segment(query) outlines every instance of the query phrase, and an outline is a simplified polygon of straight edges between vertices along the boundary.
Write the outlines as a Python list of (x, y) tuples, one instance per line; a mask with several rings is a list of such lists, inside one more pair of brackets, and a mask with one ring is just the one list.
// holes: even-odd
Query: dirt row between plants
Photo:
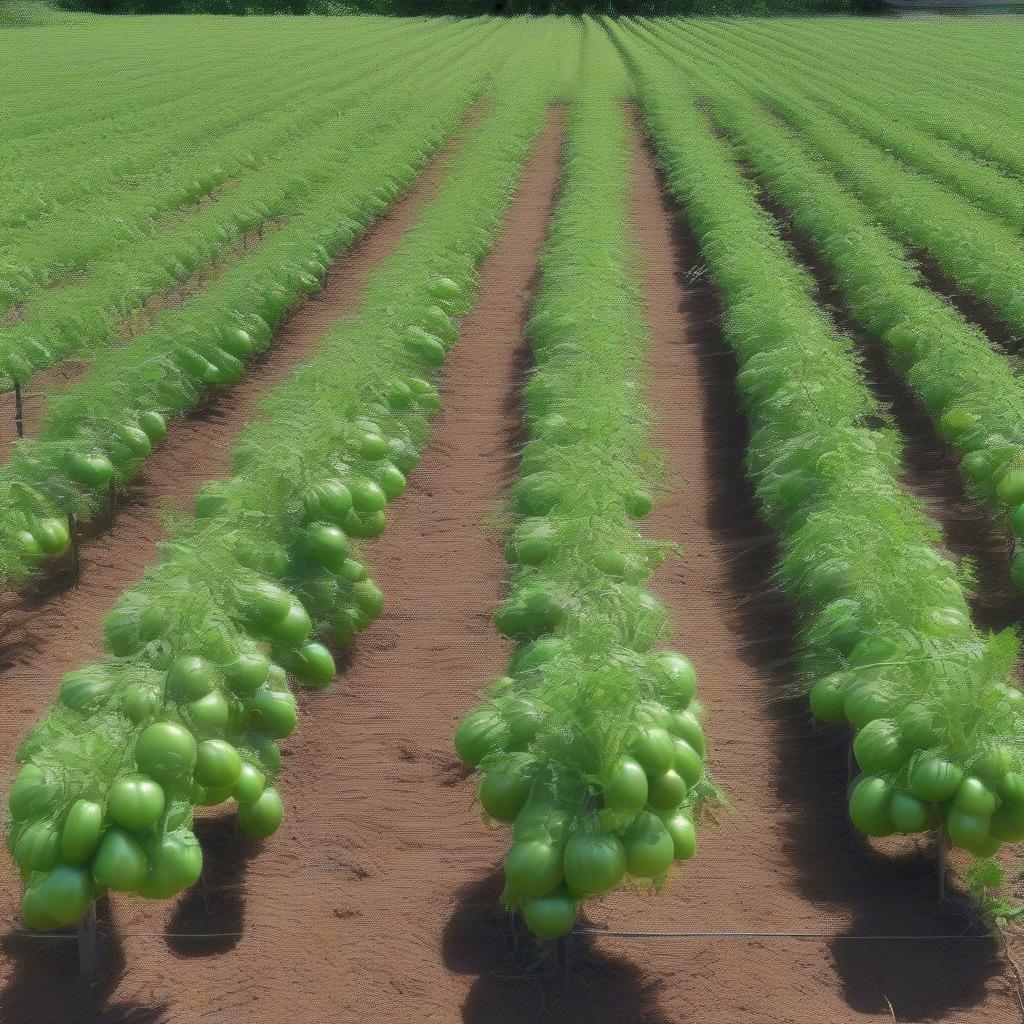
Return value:
[[(81, 545), (81, 578), (58, 595), (6, 616), (17, 623), (3, 644), (0, 683), (6, 694), (0, 713), (0, 757), (10, 766), (21, 738), (54, 699), (61, 675), (101, 654), (102, 619), (118, 595), (140, 579), (146, 567), (154, 561), (166, 508), (190, 510), (197, 490), (205, 481), (229, 474), (231, 449), (244, 426), (259, 414), (259, 398), (314, 352), (327, 330), (342, 317), (356, 311), (367, 278), (393, 250), (437, 189), (458, 142), (459, 135), (427, 165), (408, 193), (328, 270), (323, 290), (302, 303), (281, 325), (269, 350), (250, 363), (240, 383), (213, 396), (190, 415), (170, 423), (167, 437), (148, 459), (138, 477), (120, 497), (112, 527)], [(105, 1007), (108, 994), (123, 982), (115, 976), (124, 968), (124, 984), (137, 977), (148, 950), (121, 947), (115, 939), (110, 950), (108, 978), (85, 999), (75, 980), (77, 967), (72, 943), (16, 938), (0, 939), (0, 1019), (12, 1022), (83, 1021), (83, 1006), (100, 1015), (89, 1019), (135, 1019)], [(19, 927), (20, 882), (6, 856), (0, 866), (0, 932), (8, 933)], [(117, 927), (124, 931), (138, 930), (131, 922), (140, 901), (119, 898), (113, 913)], [(188, 964), (174, 967), (175, 977), (191, 988)], [(162, 931), (150, 921), (145, 930)]]
[(732, 805), (699, 834), (697, 858), (674, 871), (661, 894), (616, 893), (591, 915), (595, 926), (619, 931), (730, 932), (767, 934), (587, 938), (588, 950), (610, 961), (606, 996), (620, 1001), (602, 1020), (796, 1024), (872, 1020), (1008, 1021), (1017, 1018), (1015, 999), (991, 941), (973, 935), (959, 907), (939, 905), (932, 866), (909, 845), (893, 842), (872, 847), (853, 835), (845, 811), (846, 739), (841, 732), (814, 726), (802, 699), (792, 699), (791, 622), (771, 579), (775, 545), (758, 518), (741, 463), (748, 433), (734, 391), (735, 364), (718, 331), (720, 311), (693, 238), (686, 233), (666, 196), (648, 151), (635, 134), (633, 212), (645, 268), (648, 318), (654, 334), (649, 396), (660, 422), (654, 439), (665, 453), (670, 485), (648, 520), (652, 535), (681, 542), (686, 554), (663, 567), (653, 582), (676, 627), (675, 645), (697, 665), (714, 775)]

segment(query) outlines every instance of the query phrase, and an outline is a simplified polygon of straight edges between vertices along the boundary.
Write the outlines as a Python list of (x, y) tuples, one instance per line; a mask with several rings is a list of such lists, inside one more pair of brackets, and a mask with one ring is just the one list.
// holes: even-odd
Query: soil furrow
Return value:
[[(634, 222), (646, 263), (644, 278), (653, 337), (649, 398), (660, 422), (653, 440), (665, 451), (671, 486), (649, 519), (652, 535), (681, 542), (686, 554), (661, 569), (653, 582), (677, 629), (673, 643), (695, 661), (705, 704), (712, 769), (731, 803), (716, 826), (700, 830), (697, 859), (677, 869), (662, 893), (617, 892), (592, 913), (595, 926), (628, 931), (730, 931), (822, 933), (830, 938), (756, 937), (590, 938), (602, 955), (629, 958), (640, 974), (618, 1008), (597, 1019), (728, 1024), (852, 1022), (888, 1015), (887, 1000), (900, 1020), (1008, 1020), (1012, 1012), (992, 943), (982, 936), (946, 942), (933, 936), (969, 932), (969, 923), (954, 909), (937, 904), (933, 868), (912, 847), (894, 842), (871, 847), (852, 835), (845, 810), (846, 734), (813, 726), (803, 700), (787, 697), (794, 681), (788, 667), (793, 625), (771, 580), (775, 544), (759, 520), (741, 461), (748, 433), (734, 391), (735, 364), (719, 333), (716, 295), (701, 268), (697, 243), (680, 224), (640, 136), (634, 138)], [(923, 941), (867, 940), (867, 936), (922, 935)]]
[[(230, 452), (241, 429), (259, 414), (259, 398), (313, 353), (332, 324), (357, 308), (367, 277), (394, 249), (425, 203), (436, 193), (458, 137), (429, 162), (411, 190), (328, 270), (322, 291), (304, 302), (281, 326), (270, 349), (248, 366), (246, 376), (234, 387), (209, 398), (194, 414), (171, 422), (167, 437), (147, 461), (140, 475), (120, 497), (113, 527), (81, 545), (81, 578), (58, 595), (29, 608), (13, 610), (6, 618), (18, 620), (5, 640), (0, 676), (5, 698), (0, 716), (0, 755), (10, 763), (21, 737), (54, 699), (61, 675), (101, 654), (101, 620), (119, 593), (136, 582), (156, 556), (156, 545), (163, 535), (164, 509), (190, 509), (197, 490), (205, 481), (230, 473)], [(67, 1022), (83, 1020), (83, 992), (72, 983), (77, 969), (70, 945), (14, 938), (0, 948), (0, 1021)], [(7, 858), (0, 870), (0, 932), (18, 927), (20, 884)], [(139, 940), (126, 939), (127, 978), (143, 985), (150, 940), (139, 950)], [(224, 856), (213, 855), (214, 864), (225, 864), (230, 874), (240, 870), (248, 855), (231, 841)], [(124, 931), (160, 931), (153, 912), (138, 915), (144, 926), (128, 926), (119, 904), (114, 918)], [(108, 993), (102, 985), (89, 992), (90, 1006), (99, 1014)], [(116, 939), (110, 951), (111, 974), (118, 974), (121, 942)], [(189, 985), (187, 971), (177, 975)], [(175, 1024), (188, 1018), (174, 1016)]]
[[(475, 933), (459, 926), (462, 888), (492, 874), (504, 847), (481, 826), (473, 789), (456, 761), (450, 742), (458, 718), (475, 703), (481, 685), (500, 674), (510, 653), (488, 618), (502, 598), (506, 571), (501, 540), (483, 527), (514, 476), (525, 343), (521, 335), (529, 311), (537, 260), (557, 186), (561, 131), (559, 114), (539, 140), (505, 229), (481, 272), (481, 302), (467, 318), (444, 371), (444, 403), (422, 462), (410, 477), (409, 492), (394, 505), (389, 530), (367, 555), (386, 597), (386, 612), (357, 642), (334, 692), (303, 695), (298, 733), (286, 743), (280, 787), (289, 813), (284, 826), (262, 850), (237, 838), (230, 820), (214, 816), (197, 827), (208, 855), (204, 883), (173, 907), (118, 902), (113, 917), (123, 937), (113, 953), (119, 976), (102, 989), (95, 1010), (117, 1020), (260, 1022), (447, 1021), (469, 987), (460, 965), (478, 941)], [(164, 930), (180, 933), (229, 933), (217, 939), (172, 939), (131, 937)], [(20, 978), (21, 1007), (39, 991), (40, 966)], [(77, 1021), (71, 1000), (49, 1019)]]

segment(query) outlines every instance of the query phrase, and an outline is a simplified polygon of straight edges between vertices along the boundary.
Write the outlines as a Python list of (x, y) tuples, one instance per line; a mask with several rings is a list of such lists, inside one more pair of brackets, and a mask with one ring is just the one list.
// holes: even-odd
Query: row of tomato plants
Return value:
[(937, 547), (938, 532), (918, 502), (899, 487), (900, 444), (893, 432), (875, 425), (885, 422), (844, 339), (814, 304), (812, 280), (796, 264), (725, 143), (716, 137), (681, 72), (657, 59), (648, 41), (614, 28), (632, 62), (642, 101), (672, 192), (695, 231), (724, 301), (723, 334), (738, 363), (737, 387), (750, 424), (747, 464), (765, 520), (777, 531), (781, 550), (777, 576), (800, 617), (797, 648), (813, 711), (820, 719), (854, 726), (853, 753), (862, 771), (850, 794), (850, 814), (857, 829), (874, 836), (942, 829), (954, 844), (978, 855), (991, 856), (1004, 840), (1024, 838), (1024, 760), (1019, 742), (1024, 696), (1009, 680), (1018, 648), (1012, 632), (986, 637), (973, 628), (956, 567)]
[[(399, 74), (389, 78), (381, 67), (377, 50), (371, 47), (356, 67), (358, 74), (345, 88), (299, 105), (287, 104), (279, 112), (231, 134), (145, 189), (128, 185), (64, 216), (51, 218), (0, 248), (0, 262), (10, 268), (4, 285), (12, 301), (19, 300), (19, 322), (0, 332), (0, 362), (11, 378), (23, 384), (31, 373), (76, 350), (88, 351), (117, 339), (119, 318), (155, 293), (183, 280), (225, 253), (248, 232), (299, 211), (315, 190), (336, 177), (347, 158), (406, 116), (405, 110), (417, 100), (416, 76), (422, 73), (425, 83), (441, 72), (444, 60), (466, 60), (483, 33), (478, 28), (457, 45), (450, 38), (432, 46), (411, 38), (391, 55)], [(212, 201), (167, 220), (165, 215), (205, 195)], [(232, 186), (219, 196), (210, 192), (228, 183)], [(82, 270), (85, 279), (68, 278)]]
[[(224, 53), (224, 64), (214, 68), (196, 60), (191, 76), (180, 75), (176, 60), (169, 68), (147, 60), (144, 79), (133, 84), (125, 80), (125, 68), (112, 60), (113, 80), (92, 79), (73, 95), (64, 94), (59, 109), (25, 119), (10, 118), (0, 166), (11, 184), (0, 201), (0, 249), (26, 224), (60, 216), (80, 218), (82, 211), (104, 201), (118, 185), (135, 184), (138, 192), (121, 191), (120, 216), (125, 217), (127, 203), (144, 192), (152, 209), (171, 208), (199, 196), (206, 180), (194, 180), (198, 172), (222, 174), (221, 162), (232, 152), (217, 145), (231, 138), (238, 149), (260, 155), (260, 139), (249, 140), (254, 125), (287, 111), (298, 125), (302, 106), (316, 110), (322, 95), (334, 93), (352, 81), (350, 76), (339, 79), (336, 66), (312, 60), (305, 39), (302, 44), (278, 41), (270, 51), (270, 66), (260, 66), (261, 89), (251, 89), (253, 65)], [(353, 25), (346, 55), (356, 71), (367, 49), (403, 41), (398, 32)], [(74, 105), (77, 98), (97, 99), (98, 95), (118, 98), (110, 138), (99, 136), (86, 107)], [(36, 76), (26, 79), (26, 98), (39, 110), (53, 81)], [(232, 45), (248, 51), (255, 40), (243, 34)], [(76, 140), (66, 139), (67, 127), (85, 128)], [(131, 88), (131, 106), (126, 110), (125, 93)]]
[[(753, 23), (737, 24), (730, 35), (766, 46), (783, 57), (799, 52), (809, 65), (819, 69), (822, 46), (829, 45), (833, 66), (840, 70), (836, 77), (847, 85), (862, 81), (878, 82), (871, 104), (891, 106), (896, 120), (925, 129), (929, 134), (989, 160), (996, 151), (1011, 157), (1008, 163), (995, 159), (1009, 169), (1022, 166), (1023, 156), (1012, 147), (1021, 130), (1005, 118), (1005, 104), (1011, 94), (1024, 95), (1015, 67), (1016, 38), (1007, 33), (1000, 47), (990, 38), (983, 43), (982, 53), (969, 46), (960, 56), (956, 56), (956, 34), (945, 29), (927, 39), (916, 27), (906, 34), (891, 31), (892, 25), (878, 25), (874, 31), (863, 32), (871, 26), (851, 22), (820, 26), (765, 22), (755, 28)], [(967, 96), (962, 88), (963, 75), (949, 73), (957, 60), (960, 68), (967, 68), (974, 86)], [(913, 53), (913, 62), (907, 62), (907, 53)]]
[(627, 125), (615, 100), (601, 92), (604, 46), (587, 26), (588, 72), (567, 117), (561, 194), (541, 259), (542, 274), (528, 331), (536, 364), (524, 391), (527, 433), (518, 480), (512, 488), (507, 556), (510, 567), (509, 595), (493, 618), (499, 631), (516, 644), (507, 672), (488, 689), (483, 703), (464, 718), (455, 736), (456, 751), (480, 775), (479, 800), (489, 819), (512, 825), (512, 843), (505, 860), (504, 906), (520, 910), (529, 929), (541, 939), (557, 938), (572, 930), (580, 900), (609, 891), (626, 878), (660, 882), (674, 863), (695, 853), (694, 817), (712, 788), (704, 767), (705, 745), (693, 667), (684, 656), (659, 648), (668, 630), (665, 609), (643, 584), (673, 546), (643, 538), (635, 522), (651, 509), (652, 452), (647, 441), (650, 414), (641, 392), (649, 335), (642, 317), (634, 248), (629, 238)]
[(244, 374), (246, 362), (271, 344), (273, 329), (291, 306), (319, 286), (331, 258), (346, 248), (413, 182), (428, 156), (448, 137), (482, 87), (483, 71), (469, 64), (434, 85), (430, 98), (344, 163), (329, 186), (315, 192), (303, 210), (265, 238), (255, 250), (230, 265), (218, 279), (179, 309), (164, 310), (151, 328), (126, 345), (101, 352), (86, 375), (50, 402), (46, 423), (37, 437), (18, 442), (8, 465), (0, 471), (0, 578), (7, 584), (20, 582), (47, 558), (62, 553), (69, 543), (69, 516), (83, 520), (109, 505), (109, 487), (133, 476), (165, 430), (166, 419), (194, 407), (210, 389), (231, 385)]
[[(822, 68), (819, 55), (812, 55), (794, 42), (777, 41), (772, 76), (798, 88), (804, 97), (843, 122), (875, 146), (895, 155), (910, 169), (928, 174), (945, 187), (1003, 221), (1018, 232), (1024, 227), (1024, 188), (1017, 180), (985, 162), (975, 159), (953, 144), (933, 137), (903, 117), (901, 98), (880, 94), (876, 84), (871, 88), (854, 81), (837, 80), (833, 71)], [(729, 36), (724, 40), (713, 34), (719, 52), (736, 54), (735, 62), (741, 72), (751, 47)]]
[(459, 334), (455, 318), (467, 312), (476, 286), (475, 267), (491, 246), (546, 108), (546, 90), (539, 81), (511, 85), (484, 122), (459, 148), (437, 196), (368, 284), (360, 313), (330, 329), (316, 354), (270, 394), (234, 452), (235, 474), (201, 490), (194, 518), (176, 525), (158, 563), (117, 602), (105, 622), (106, 659), (63, 677), (59, 702), (24, 741), (17, 756), (22, 766), (11, 790), (9, 846), (27, 884), (22, 913), (31, 928), (48, 929), (74, 923), (102, 890), (134, 892), (148, 898), (168, 898), (197, 881), (203, 856), (191, 827), (196, 807), (235, 800), (240, 831), (257, 839), (271, 834), (282, 821), (283, 803), (273, 784), (281, 764), (277, 741), (291, 734), (298, 717), (287, 674), (317, 689), (329, 685), (335, 673), (332, 655), (314, 636), (329, 638), (342, 647), (379, 612), (383, 600), (356, 549), (358, 539), (378, 536), (386, 526), (384, 507), (401, 493), (427, 435), (427, 418), (440, 402), (432, 378)]
[(1013, 536), (1017, 552), (1009, 570), (1014, 584), (1024, 590), (1024, 412), (1024, 388), (1012, 364), (994, 348), (985, 333), (965, 321), (952, 306), (923, 283), (918, 269), (897, 243), (876, 225), (868, 210), (805, 150), (798, 138), (776, 121), (742, 88), (745, 76), (737, 71), (728, 82), (713, 69), (695, 74), (703, 95), (742, 158), (746, 160), (766, 191), (791, 215), (796, 229), (812, 243), (838, 284), (853, 319), (884, 346), (888, 358), (930, 416), (938, 434), (956, 451), (968, 490)]

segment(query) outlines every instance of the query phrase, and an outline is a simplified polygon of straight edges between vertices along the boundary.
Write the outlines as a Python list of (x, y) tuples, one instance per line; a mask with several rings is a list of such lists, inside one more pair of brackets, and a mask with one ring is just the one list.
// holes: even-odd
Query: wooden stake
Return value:
[(937, 849), (936, 864), (938, 876), (938, 887), (939, 901), (943, 903), (946, 899), (946, 888), (948, 864), (948, 845), (946, 837), (940, 828), (937, 833)]
[(79, 960), (79, 971), (81, 980), (85, 983), (90, 985), (95, 984), (98, 977), (100, 962), (100, 952), (97, 925), (96, 903), (92, 900), (86, 917), (78, 924), (77, 937)]
[(20, 438), (24, 437), (24, 433), (23, 410), (21, 388), (19, 383), (15, 381), (14, 388), (15, 416), (15, 424), (17, 436)]

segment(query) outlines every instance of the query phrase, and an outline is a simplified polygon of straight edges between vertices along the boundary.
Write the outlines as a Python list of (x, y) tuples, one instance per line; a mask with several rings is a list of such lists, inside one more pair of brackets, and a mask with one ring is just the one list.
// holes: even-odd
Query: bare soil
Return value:
[(976, 934), (959, 906), (938, 904), (934, 870), (914, 849), (892, 843), (872, 847), (853, 836), (845, 812), (846, 736), (813, 725), (803, 700), (793, 699), (789, 641), (794, 627), (771, 583), (774, 545), (759, 521), (741, 463), (747, 432), (732, 389), (735, 365), (719, 334), (716, 296), (704, 276), (694, 240), (680, 228), (644, 146), (635, 137), (633, 210), (646, 270), (648, 317), (654, 334), (649, 397), (660, 420), (656, 440), (666, 453), (671, 485), (648, 520), (653, 535), (682, 542), (686, 555), (662, 568), (654, 584), (677, 626), (675, 644), (695, 661), (706, 709), (712, 768), (730, 803), (716, 827), (701, 830), (697, 858), (676, 871), (661, 894), (615, 893), (591, 914), (595, 926), (624, 931), (751, 932), (776, 934), (590, 939), (603, 956), (635, 965), (620, 986), (619, 1004), (600, 1020), (795, 1024), (890, 1019), (901, 1021), (1012, 1021), (1019, 1012), (992, 941)]
[[(698, 668), (714, 773), (730, 804), (700, 830), (697, 859), (674, 870), (664, 891), (624, 890), (588, 905), (581, 935), (542, 956), (498, 905), (507, 832), (488, 833), (474, 804), (474, 786), (450, 750), (455, 723), (505, 665), (509, 649), (489, 622), (506, 586), (501, 537), (486, 526), (514, 475), (520, 432), (520, 390), (530, 365), (523, 333), (558, 180), (562, 114), (558, 109), (536, 147), (498, 244), (481, 269), (481, 297), (444, 369), (444, 403), (427, 452), (368, 559), (386, 595), (385, 615), (358, 639), (330, 693), (303, 695), (299, 731), (285, 746), (281, 787), (289, 814), (279, 834), (261, 844), (239, 840), (228, 817), (212, 814), (197, 825), (207, 856), (203, 881), (174, 906), (120, 898), (99, 908), (107, 931), (105, 976), (91, 989), (76, 982), (74, 942), (0, 937), (0, 1021), (21, 1024), (97, 1021), (112, 1024), (291, 1024), (296, 1021), (497, 1024), (811, 1024), (871, 1021), (1005, 1023), (1021, 1019), (1016, 988), (1001, 952), (955, 894), (939, 903), (935, 871), (925, 852), (906, 842), (867, 843), (853, 834), (845, 810), (847, 735), (812, 723), (792, 674), (792, 623), (772, 579), (776, 545), (759, 519), (741, 464), (748, 434), (733, 391), (735, 364), (719, 333), (720, 309), (694, 240), (681, 225), (638, 129), (632, 137), (632, 207), (652, 337), (648, 391), (669, 476), (647, 526), (652, 536), (681, 542), (686, 555), (661, 567), (653, 583), (677, 629), (672, 641)], [(154, 556), (161, 495), (184, 507), (202, 481), (226, 471), (231, 440), (257, 411), (256, 396), (313, 346), (331, 322), (354, 306), (364, 277), (392, 247), (442, 172), (435, 163), (412, 195), (331, 271), (325, 292), (290, 320), (256, 376), (169, 434), (111, 532), (87, 544), (82, 582), (38, 609), (0, 680), (12, 697), (0, 714), (0, 756), (9, 757), (30, 722), (51, 701), (59, 675), (96, 652), (101, 614)], [(4, 861), (0, 931), (16, 927), (18, 884)], [(907, 396), (891, 392), (899, 426), (919, 428), (901, 418)], [(917, 487), (930, 470), (923, 464), (908, 471)], [(933, 499), (945, 527), (945, 494)]]
[[(54, 699), (60, 676), (101, 653), (101, 620), (121, 591), (135, 583), (156, 556), (156, 544), (162, 537), (165, 508), (189, 509), (202, 482), (230, 473), (230, 452), (241, 429), (259, 414), (259, 398), (313, 352), (331, 325), (357, 308), (367, 277), (391, 252), (440, 184), (454, 143), (432, 160), (409, 192), (329, 269), (322, 291), (306, 300), (281, 326), (270, 349), (250, 364), (240, 384), (217, 394), (184, 419), (172, 421), (166, 437), (125, 493), (120, 495), (112, 527), (81, 545), (81, 575), (77, 582), (65, 581), (63, 592), (20, 603), (4, 612), (0, 627), (5, 636), (0, 659), (0, 685), (9, 696), (0, 709), (0, 755), (10, 764), (20, 739)], [(11, 1024), (97, 1020), (127, 1021), (163, 1019), (152, 1000), (140, 999), (137, 1005), (108, 1002), (120, 987), (146, 985), (145, 949), (122, 952), (120, 939), (111, 940), (107, 981), (87, 993), (76, 985), (73, 942), (0, 937), (0, 1021)], [(5, 857), (0, 873), (0, 933), (18, 928), (20, 883)], [(211, 824), (212, 878), (216, 878), (223, 862), (235, 869), (247, 855), (230, 836), (217, 846), (218, 824)], [(118, 904), (113, 910), (116, 931), (133, 931), (132, 915), (138, 913), (139, 930), (162, 931), (158, 913)], [(194, 983), (187, 968), (174, 976), (189, 988)]]

